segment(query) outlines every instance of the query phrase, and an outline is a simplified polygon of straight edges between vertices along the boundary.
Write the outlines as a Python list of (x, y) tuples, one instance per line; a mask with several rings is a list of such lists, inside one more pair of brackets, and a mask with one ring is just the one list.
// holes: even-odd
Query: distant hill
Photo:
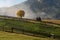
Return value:
[[(22, 3), (9, 7), (9, 8), (5, 9), (5, 13), (1, 12), (0, 13), (2, 13), (9, 16), (12, 16), (16, 17), (16, 13), (18, 10), (24, 10), (26, 14), (25, 14), (25, 18), (29, 18), (29, 19), (35, 19), (36, 17), (41, 17), (42, 19), (60, 19), (60, 0), (28, 0)], [(1, 9), (0, 10), (1, 10)], [(6, 14), (5, 13), (6, 13)]]

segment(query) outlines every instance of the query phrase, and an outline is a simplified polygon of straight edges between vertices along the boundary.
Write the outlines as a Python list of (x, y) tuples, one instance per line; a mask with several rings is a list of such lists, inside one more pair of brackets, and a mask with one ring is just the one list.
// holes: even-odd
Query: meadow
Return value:
[(50, 38), (46, 38), (38, 37), (30, 36), (22, 34), (11, 33), (5, 32), (0, 31), (0, 40), (50, 40)]
[[(21, 19), (14, 19), (16, 18), (12, 19), (6, 19), (0, 18), (0, 31), (11, 32), (12, 32), (12, 27), (13, 29), (13, 33), (22, 34), (29, 34), (27, 35), (33, 34), (33, 36), (34, 36), (38, 35), (36, 36), (41, 37), (42, 34), (43, 39), (45, 38), (49, 38), (48, 37), (50, 38), (51, 34), (54, 34), (54, 39), (59, 39), (60, 37), (60, 27), (52, 26), (54, 25), (49, 25), (44, 22), (33, 21), (29, 20)], [(57, 25), (56, 23), (55, 25)], [(23, 40), (24, 40), (24, 39), (23, 38)], [(37, 39), (36, 38), (36, 40), (37, 40)], [(46, 39), (46, 40), (47, 40), (48, 39)]]
[(50, 22), (58, 24), (60, 24), (60, 20), (44, 20), (42, 21)]

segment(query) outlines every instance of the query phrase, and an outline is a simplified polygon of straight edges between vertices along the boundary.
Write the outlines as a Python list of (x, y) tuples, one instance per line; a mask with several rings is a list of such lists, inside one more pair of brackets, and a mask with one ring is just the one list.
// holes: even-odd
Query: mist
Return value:
[[(25, 11), (25, 15), (24, 18), (35, 19), (38, 17), (41, 17), (43, 19), (60, 19), (60, 14), (59, 16), (60, 12), (60, 2), (56, 0), (28, 0), (24, 2), (10, 7), (6, 8), (5, 9), (5, 10), (0, 9), (2, 10), (0, 14), (2, 14), (2, 13), (7, 16), (11, 16), (16, 17), (18, 16), (16, 14), (18, 10), (24, 10)], [(4, 8), (3, 7), (3, 9), (4, 9)], [(5, 13), (4, 14), (4, 12), (5, 12)]]

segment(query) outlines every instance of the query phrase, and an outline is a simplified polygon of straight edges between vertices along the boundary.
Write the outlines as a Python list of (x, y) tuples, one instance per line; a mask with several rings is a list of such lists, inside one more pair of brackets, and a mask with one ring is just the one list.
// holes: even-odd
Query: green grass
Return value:
[(51, 39), (47, 37), (47, 38), (38, 37), (30, 36), (22, 34), (10, 33), (0, 31), (0, 40), (49, 40)]
[(41, 22), (40, 23), (34, 22), (28, 22), (24, 20), (19, 20), (21, 21), (12, 19), (11, 20), (9, 19), (5, 20), (1, 20), (0, 22), (0, 26), (2, 27), (0, 27), (2, 31), (4, 25), (6, 31), (7, 30), (11, 31), (12, 26), (13, 27), (18, 29), (17, 30), (13, 30), (17, 32), (17, 31), (21, 31), (19, 29), (23, 29), (29, 31), (30, 34), (31, 30), (33, 32), (35, 32), (40, 35), (49, 36), (51, 32), (52, 33), (55, 34), (55, 37), (60, 38), (60, 27), (56, 27), (51, 25), (47, 25)]

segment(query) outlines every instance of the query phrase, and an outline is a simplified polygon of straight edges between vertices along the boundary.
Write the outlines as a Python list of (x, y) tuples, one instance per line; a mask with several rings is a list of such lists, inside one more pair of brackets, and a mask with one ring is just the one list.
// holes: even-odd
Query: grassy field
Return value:
[(30, 36), (22, 34), (11, 33), (5, 32), (0, 31), (0, 40), (51, 40), (51, 39), (47, 37), (47, 38), (38, 37)]
[(55, 23), (60, 24), (60, 20), (43, 20), (43, 21)]
[[(48, 25), (42, 22), (37, 22), (35, 21), (36, 22), (26, 21), (26, 20), (15, 20), (15, 19), (0, 19), (0, 30), (3, 30), (3, 29), (7, 31), (11, 31), (12, 26), (13, 28), (17, 28), (17, 29), (14, 29), (15, 32), (20, 32), (21, 30), (20, 29), (23, 29), (26, 32), (27, 31), (30, 33), (31, 31), (34, 34), (33, 32), (35, 32), (35, 33), (43, 36), (49, 36), (50, 35), (50, 33), (52, 33), (55, 34), (55, 36), (56, 38), (60, 38), (60, 27), (56, 27), (52, 25)], [(30, 40), (45, 40), (46, 39), (46, 40), (50, 40), (47, 38), (47, 39), (46, 38), (40, 38), (40, 39), (38, 38), (38, 39), (33, 39), (33, 38), (30, 38)], [(22, 40), (25, 40), (26, 39), (26, 40), (29, 40), (29, 38), (28, 37), (24, 39), (23, 39), (24, 37), (22, 38)], [(10, 33), (9, 33), (9, 36), (12, 36), (12, 35), (10, 35)], [(14, 37), (11, 37), (12, 39), (14, 39)], [(10, 37), (8, 37), (8, 39), (10, 39)], [(19, 40), (19, 37), (18, 37), (18, 40)], [(17, 38), (17, 37), (16, 38)], [(6, 38), (7, 39), (7, 38)], [(28, 38), (28, 39), (27, 38)]]

